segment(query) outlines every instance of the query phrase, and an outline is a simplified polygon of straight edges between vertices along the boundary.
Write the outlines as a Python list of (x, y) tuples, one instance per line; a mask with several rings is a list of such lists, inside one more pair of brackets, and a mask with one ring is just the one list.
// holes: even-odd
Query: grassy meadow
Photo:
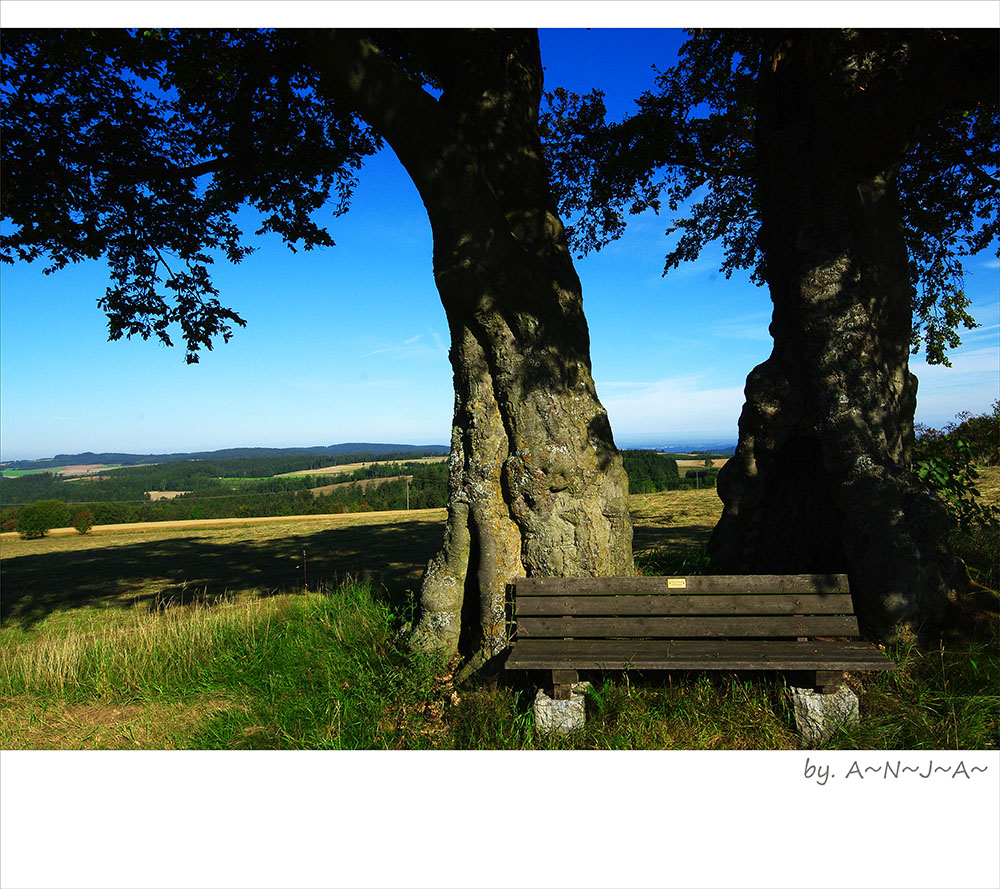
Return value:
[[(419, 510), (166, 529), (127, 527), (79, 536), (0, 540), (3, 591), (0, 636), (0, 749), (571, 749), (796, 749), (799, 745), (783, 677), (772, 674), (590, 674), (587, 727), (571, 738), (538, 738), (530, 709), (538, 677), (493, 672), (458, 686), (452, 664), (411, 653), (404, 643), (422, 568), (440, 545), (444, 510)], [(1000, 709), (996, 585), (982, 541), (965, 541), (972, 555), (976, 594), (955, 607), (960, 619), (936, 648), (899, 647), (890, 652), (899, 665), (897, 671), (849, 677), (862, 707), (862, 725), (833, 738), (829, 749), (997, 749)], [(722, 507), (713, 489), (633, 496), (636, 561), (643, 573), (695, 573), (705, 567), (704, 546)], [(983, 470), (979, 489), (1000, 503), (1000, 469)]]

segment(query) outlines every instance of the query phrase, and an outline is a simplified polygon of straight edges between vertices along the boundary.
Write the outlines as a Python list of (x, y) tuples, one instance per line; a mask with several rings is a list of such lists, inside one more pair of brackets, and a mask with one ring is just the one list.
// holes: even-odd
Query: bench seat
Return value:
[(817, 685), (833, 686), (843, 671), (892, 670), (895, 665), (877, 648), (861, 640), (846, 575), (817, 575), (775, 575), (597, 578), (527, 578), (514, 581), (516, 631), (506, 663), (507, 670), (550, 670), (559, 672), (585, 670), (755, 670), (810, 671), (821, 677)]
[(506, 669), (649, 670), (887, 670), (895, 665), (869, 644), (857, 642), (807, 642), (764, 640), (714, 640), (710, 642), (683, 640), (526, 640), (518, 641), (506, 663)]

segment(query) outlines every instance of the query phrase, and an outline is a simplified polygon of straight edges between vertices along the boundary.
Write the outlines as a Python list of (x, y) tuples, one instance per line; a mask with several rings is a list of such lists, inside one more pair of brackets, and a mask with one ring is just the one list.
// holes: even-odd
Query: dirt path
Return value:
[[(330, 524), (348, 524), (352, 525), (388, 523), (406, 518), (413, 520), (432, 518), (436, 512), (444, 515), (445, 509), (413, 509), (355, 513), (315, 514), (303, 515), (177, 520), (99, 525), (94, 525), (88, 534), (110, 533), (126, 531), (163, 530), (183, 528), (197, 528), (287, 522), (322, 522)], [(77, 530), (71, 527), (51, 529), (47, 536), (62, 536), (79, 534)], [(5, 532), (0, 535), (0, 539), (18, 538), (18, 532)]]

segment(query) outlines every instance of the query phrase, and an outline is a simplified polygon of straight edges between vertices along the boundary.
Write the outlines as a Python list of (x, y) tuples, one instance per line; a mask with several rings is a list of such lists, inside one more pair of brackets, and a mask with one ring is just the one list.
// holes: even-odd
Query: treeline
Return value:
[[(53, 515), (71, 515), (86, 509), (92, 517), (92, 524), (109, 524), (219, 518), (235, 518), (322, 514), (403, 509), (407, 507), (407, 478), (398, 478), (362, 489), (360, 484), (346, 484), (316, 495), (307, 486), (327, 479), (312, 476), (287, 479), (271, 479), (256, 483), (262, 486), (272, 482), (287, 482), (299, 485), (297, 490), (273, 491), (248, 490), (234, 491), (230, 488), (217, 488), (185, 495), (169, 500), (134, 502), (108, 501), (77, 501), (71, 506), (54, 498), (45, 498)], [(409, 508), (414, 509), (444, 507), (447, 499), (447, 463), (395, 464), (366, 468), (335, 478), (336, 482), (403, 475), (412, 476), (409, 486)], [(22, 509), (30, 509), (33, 504), (25, 506), (4, 506), (0, 512), (0, 521), (4, 531), (19, 530), (18, 519)]]
[[(651, 450), (623, 450), (622, 454), (625, 470), (629, 480), (629, 490), (631, 494), (645, 494), (671, 490), (715, 487), (719, 469), (707, 466), (694, 471), (689, 471), (685, 477), (680, 477), (677, 462), (674, 456)], [(705, 451), (704, 458), (712, 457)]]

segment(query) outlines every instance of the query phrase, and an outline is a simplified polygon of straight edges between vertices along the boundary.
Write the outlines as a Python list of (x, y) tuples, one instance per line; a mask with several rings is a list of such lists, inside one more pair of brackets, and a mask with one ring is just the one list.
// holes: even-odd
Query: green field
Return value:
[[(533, 732), (532, 687), (524, 675), (483, 676), (457, 687), (452, 666), (412, 654), (404, 643), (423, 566), (440, 546), (445, 510), (370, 513), (177, 530), (131, 528), (83, 536), (1, 540), (3, 608), (0, 632), (0, 747), (5, 749), (382, 748), (790, 749), (799, 747), (783, 679), (770, 674), (710, 675), (617, 674), (591, 676), (587, 728), (571, 738), (541, 739)], [(851, 676), (864, 716), (861, 727), (834, 738), (829, 747), (876, 749), (996, 749), (998, 740), (996, 593), (979, 589), (975, 603), (983, 613), (964, 635), (952, 634), (931, 652), (910, 646), (891, 651), (901, 668), (889, 674)], [(704, 546), (721, 509), (714, 490), (665, 492), (632, 498), (637, 563), (645, 573), (694, 573), (704, 566)], [(997, 472), (980, 485), (993, 491)]]
[(4, 470), (0, 473), (3, 477), (10, 478), (17, 478), (25, 476), (46, 473), (56, 473), (67, 468), (65, 465), (63, 466), (54, 466), (43, 469), (21, 470)]
[[(6, 478), (17, 478), (25, 476), (42, 474), (44, 473), (57, 474), (72, 467), (69, 465), (55, 465), (42, 468), (34, 469), (4, 469), (0, 474)], [(124, 468), (122, 464), (103, 464), (99, 467), (99, 471), (103, 471)], [(98, 469), (91, 472), (83, 472), (78, 475), (67, 476), (67, 480), (77, 480), (85, 477), (90, 474), (98, 474)]]

